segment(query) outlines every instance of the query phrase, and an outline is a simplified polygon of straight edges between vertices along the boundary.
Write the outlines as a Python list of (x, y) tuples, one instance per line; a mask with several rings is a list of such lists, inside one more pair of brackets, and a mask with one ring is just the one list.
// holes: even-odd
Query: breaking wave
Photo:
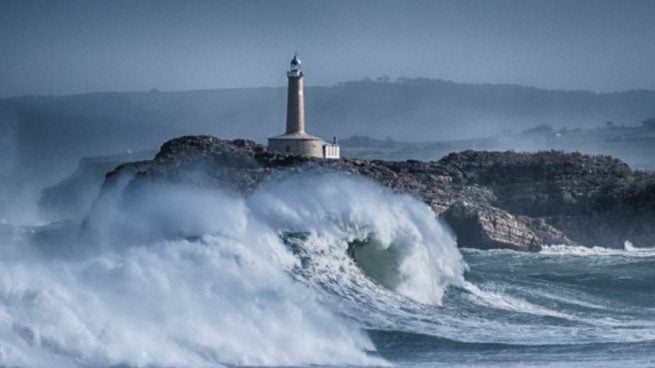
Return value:
[(385, 365), (365, 331), (371, 321), (357, 316), (363, 309), (380, 310), (381, 305), (439, 306), (449, 285), (463, 286), (465, 265), (451, 235), (435, 218), (428, 207), (407, 195), (398, 195), (362, 179), (334, 173), (311, 173), (276, 177), (248, 196), (235, 196), (214, 190), (155, 184), (133, 186), (126, 177), (98, 200), (82, 227), (62, 224), (41, 229), (3, 232), (0, 265), (0, 365), (33, 367), (106, 366), (160, 366), (199, 367), (224, 365), (293, 365), (324, 364)]
[[(410, 196), (397, 194), (356, 176), (329, 172), (309, 171), (277, 175), (247, 195), (237, 195), (213, 189), (131, 181), (125, 176), (99, 198), (83, 224), (58, 223), (38, 228), (0, 224), (0, 366), (47, 367), (173, 367), (341, 365), (436, 364), (455, 366), (475, 361), (565, 362), (564, 366), (578, 366), (581, 360), (620, 361), (620, 365), (640, 365), (651, 360), (655, 337), (655, 253), (652, 248), (634, 248), (627, 242), (624, 249), (549, 246), (539, 253), (458, 249), (448, 229), (437, 220), (427, 206)], [(624, 353), (617, 358), (607, 352), (607, 347)]]

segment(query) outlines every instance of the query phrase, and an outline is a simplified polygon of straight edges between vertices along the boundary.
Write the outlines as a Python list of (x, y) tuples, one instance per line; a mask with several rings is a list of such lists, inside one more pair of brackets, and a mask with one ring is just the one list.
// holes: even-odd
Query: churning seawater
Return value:
[(605, 366), (655, 366), (655, 249), (610, 250), (602, 248), (550, 247), (537, 254), (502, 251), (458, 250), (453, 236), (422, 202), (408, 196), (396, 194), (360, 178), (343, 174), (309, 172), (277, 176), (246, 196), (227, 194), (217, 190), (158, 184), (133, 186), (127, 177), (101, 196), (83, 224), (56, 224), (35, 228), (4, 225), (0, 230), (0, 366), (41, 367), (213, 367), (229, 365), (302, 366), (552, 366), (556, 367)]

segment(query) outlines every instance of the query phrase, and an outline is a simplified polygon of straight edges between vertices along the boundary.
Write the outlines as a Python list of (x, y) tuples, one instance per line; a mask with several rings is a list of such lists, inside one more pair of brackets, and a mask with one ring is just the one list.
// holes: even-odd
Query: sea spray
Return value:
[[(84, 234), (65, 246), (66, 256), (53, 256), (61, 244), (52, 239), (51, 247), (41, 242), (20, 246), (1, 244), (8, 250), (0, 261), (0, 365), (19, 366), (166, 366), (195, 367), (227, 365), (387, 364), (371, 353), (374, 347), (357, 322), (332, 309), (320, 292), (322, 276), (295, 273), (303, 268), (302, 260), (285, 239), (284, 233), (299, 232), (308, 235), (295, 244), (317, 264), (327, 264), (331, 277), (345, 285), (354, 280), (395, 298), (409, 297), (427, 303), (439, 303), (447, 285), (461, 283), (464, 265), (451, 237), (436, 221), (427, 207), (410, 197), (397, 195), (367, 182), (335, 173), (285, 177), (267, 183), (248, 197), (228, 195), (221, 191), (159, 184), (130, 187), (128, 177), (105, 191), (84, 223)], [(347, 247), (356, 240), (369, 242), (362, 247), (392, 254), (388, 264), (365, 265), (361, 273)], [(361, 264), (365, 253), (354, 252)], [(382, 274), (381, 281), (367, 277)]]
[(353, 259), (366, 275), (389, 289), (420, 302), (439, 305), (447, 285), (462, 285), (465, 266), (454, 240), (446, 228), (435, 220), (434, 214), (426, 205), (407, 195), (393, 194), (388, 190), (361, 178), (339, 174), (308, 173), (302, 177), (273, 178), (247, 199), (249, 207), (257, 218), (281, 231), (307, 232), (312, 235), (302, 245), (315, 263), (332, 264), (333, 269), (324, 271), (328, 273), (340, 273), (349, 263), (342, 259), (350, 248)]

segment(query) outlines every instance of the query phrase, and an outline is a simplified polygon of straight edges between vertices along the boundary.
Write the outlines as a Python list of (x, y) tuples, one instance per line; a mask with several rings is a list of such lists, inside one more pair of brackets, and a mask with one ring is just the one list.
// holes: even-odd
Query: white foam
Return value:
[(610, 248), (601, 247), (597, 246), (591, 247), (564, 245), (557, 245), (545, 246), (540, 252), (540, 254), (547, 255), (566, 255), (589, 256), (613, 256), (636, 257), (655, 257), (655, 248), (650, 247), (646, 248), (638, 248), (633, 246), (631, 242), (626, 241), (624, 245), (624, 249)]
[(324, 272), (337, 273), (349, 264), (343, 260), (349, 242), (358, 241), (366, 244), (354, 250), (354, 257), (365, 273), (376, 281), (388, 288), (422, 303), (440, 304), (447, 285), (460, 285), (463, 281), (464, 263), (453, 238), (435, 219), (433, 213), (426, 205), (407, 195), (398, 195), (368, 181), (338, 174), (309, 176), (273, 182), (254, 193), (249, 199), (249, 206), (262, 222), (271, 224), (278, 229), (305, 232), (313, 235), (303, 245), (317, 263), (320, 257), (331, 259), (321, 261), (326, 267)]
[(574, 320), (575, 318), (566, 314), (541, 306), (531, 303), (526, 300), (508, 295), (501, 292), (482, 289), (473, 284), (466, 282), (464, 286), (465, 290), (469, 291), (473, 301), (494, 308), (520, 313), (553, 317), (570, 320)]
[[(335, 313), (317, 291), (319, 283), (332, 280), (345, 287), (364, 286), (395, 299), (404, 296), (426, 303), (439, 303), (447, 285), (461, 283), (464, 265), (452, 239), (443, 229), (426, 206), (408, 196), (395, 195), (369, 182), (333, 174), (286, 178), (266, 184), (248, 198), (229, 196), (213, 190), (153, 185), (130, 192), (123, 181), (98, 201), (84, 226), (95, 236), (93, 243), (88, 236), (65, 247), (59, 255), (55, 243), (38, 245), (50, 255), (41, 257), (24, 247), (4, 243), (0, 267), (0, 366), (51, 367), (127, 365), (148, 366), (287, 365), (329, 364), (383, 365), (387, 363), (368, 352), (375, 349), (358, 324)], [(371, 266), (368, 273), (393, 281), (373, 280), (365, 276), (347, 254), (348, 241), (367, 239), (373, 254), (382, 254), (383, 263)], [(283, 244), (280, 236), (290, 230), (309, 234), (300, 245), (313, 262), (305, 283), (297, 281), (301, 260)]]

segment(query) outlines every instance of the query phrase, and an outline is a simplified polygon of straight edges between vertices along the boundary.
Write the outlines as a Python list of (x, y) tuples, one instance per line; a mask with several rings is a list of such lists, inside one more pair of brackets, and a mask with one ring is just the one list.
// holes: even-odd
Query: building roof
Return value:
[(298, 133), (286, 134), (285, 134), (269, 138), (270, 139), (279, 139), (298, 140), (322, 140), (321, 138), (310, 135), (303, 132), (304, 133), (300, 133), (296, 132)]

